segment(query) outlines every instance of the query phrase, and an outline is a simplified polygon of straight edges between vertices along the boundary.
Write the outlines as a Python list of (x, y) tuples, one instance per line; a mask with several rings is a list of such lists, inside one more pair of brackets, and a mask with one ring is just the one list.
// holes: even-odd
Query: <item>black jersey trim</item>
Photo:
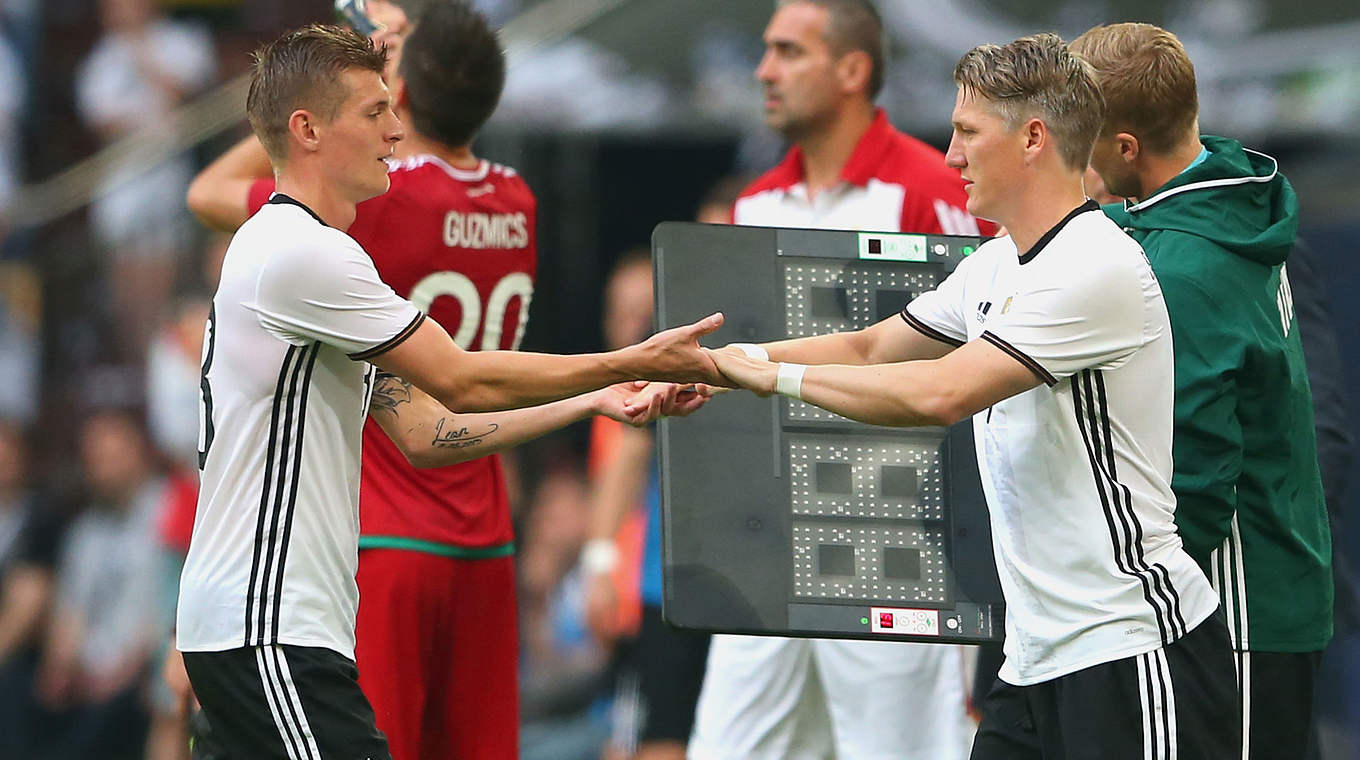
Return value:
[(299, 481), (307, 403), (313, 370), (321, 344), (314, 342), (306, 346), (290, 346), (281, 368), (275, 391), (265, 472), (257, 521), (250, 579), (245, 606), (245, 646), (259, 646), (276, 640), (279, 632), (283, 580)]
[(954, 338), (929, 326), (919, 319), (910, 314), (906, 307), (899, 313), (904, 321), (910, 326), (927, 337), (940, 342), (956, 347), (964, 345), (964, 342)]
[[(1115, 565), (1121, 573), (1138, 579), (1143, 589), (1144, 597), (1154, 613), (1162, 643), (1169, 644), (1184, 634), (1184, 622), (1180, 615), (1178, 600), (1165, 569), (1157, 565), (1160, 572), (1148, 566), (1142, 551), (1142, 527), (1130, 503), (1128, 489), (1120, 483), (1112, 470), (1114, 459), (1110, 444), (1108, 410), (1098, 406), (1092, 378), (1101, 372), (1087, 369), (1070, 378), (1077, 424), (1085, 445), (1097, 493), (1101, 502), (1114, 553)], [(1107, 451), (1102, 455), (1102, 443)]]
[(1054, 386), (1060, 381), (1038, 362), (1024, 352), (990, 331), (986, 331), (979, 337), (998, 348), (1013, 358), (1037, 376), (1043, 382), (1050, 387)]
[(290, 368), (300, 350), (299, 346), (290, 345), (280, 369), (276, 384), (270, 420), (270, 430), (266, 453), (266, 464), (258, 509), (251, 569), (245, 604), (244, 646), (253, 646), (259, 637), (254, 634), (253, 622), (256, 608), (260, 606), (259, 594), (263, 592), (259, 573), (266, 545), (265, 534), (269, 513), (269, 500), (275, 475), (275, 459), (284, 393)]
[(1168, 607), (1173, 625), (1173, 636), (1178, 639), (1188, 633), (1188, 627), (1181, 610), (1180, 597), (1165, 566), (1159, 563), (1148, 564), (1144, 551), (1142, 526), (1133, 508), (1130, 489), (1118, 479), (1108, 408), (1104, 372), (1092, 371), (1099, 407), (1107, 469), (1112, 483), (1116, 485), (1123, 500), (1123, 505), (1136, 529), (1136, 541), (1133, 546), (1139, 566), (1153, 575), (1154, 585)]
[(257, 632), (259, 639), (256, 644), (268, 643), (268, 634), (272, 629), (269, 613), (273, 612), (270, 593), (274, 583), (274, 574), (279, 563), (278, 557), (283, 548), (281, 539), (282, 519), (285, 508), (283, 498), (291, 477), (296, 478), (296, 472), (290, 473), (290, 465), (295, 464), (292, 449), (296, 422), (297, 396), (303, 364), (304, 348), (298, 355), (290, 372), (289, 382), (285, 397), (284, 422), (280, 446), (278, 475), (273, 482), (271, 495), (272, 505), (269, 509), (269, 525), (265, 540), (264, 566), (262, 574), (263, 583), (257, 608), (258, 624)]
[(299, 486), (305, 428), (307, 418), (306, 411), (313, 372), (321, 343), (312, 343), (302, 380), (299, 403), (300, 411), (296, 428), (296, 441), (293, 447), (293, 460), (291, 484), (287, 500), (286, 513), (283, 518), (283, 527), (282, 542), (279, 554), (279, 561), (274, 584), (273, 615), (271, 641), (277, 641), (279, 635), (283, 584), (289, 547), (291, 546), (291, 536)]
[(348, 354), (349, 358), (356, 361), (370, 359), (391, 350), (414, 334), (427, 316), (423, 313), (418, 313), (411, 323), (393, 337), (374, 347), (358, 353)]
[(309, 207), (303, 203), (287, 195), (281, 193), (275, 192), (267, 202), (267, 205), (271, 204), (276, 205), (293, 205), (303, 210), (320, 224), (329, 227), (324, 220)]
[(1070, 212), (1053, 227), (1046, 232), (1040, 238), (1029, 250), (1019, 256), (1019, 263), (1023, 265), (1033, 260), (1056, 236), (1070, 221), (1080, 214), (1090, 211), (1100, 211), (1100, 205), (1095, 201), (1088, 198), (1085, 202)]

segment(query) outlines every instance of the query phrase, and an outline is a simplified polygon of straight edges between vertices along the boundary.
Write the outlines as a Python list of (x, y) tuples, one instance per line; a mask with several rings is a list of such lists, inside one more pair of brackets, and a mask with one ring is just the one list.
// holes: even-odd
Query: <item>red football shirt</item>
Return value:
[[(460, 170), (433, 156), (422, 155), (391, 163), (389, 192), (360, 204), (349, 233), (370, 255), (382, 279), (421, 308), (446, 329), (460, 347), (468, 350), (517, 348), (524, 331), (536, 272), (536, 201), (526, 182), (512, 169), (484, 161), (474, 170)], [(362, 544), (379, 537), (393, 537), (467, 548), (497, 547), (513, 540), (507, 493), (499, 457), (492, 455), (462, 464), (433, 469), (414, 469), (372, 419), (364, 428), (360, 511)], [(250, 192), (251, 213), (266, 201), (274, 188), (268, 180), (255, 183)]]

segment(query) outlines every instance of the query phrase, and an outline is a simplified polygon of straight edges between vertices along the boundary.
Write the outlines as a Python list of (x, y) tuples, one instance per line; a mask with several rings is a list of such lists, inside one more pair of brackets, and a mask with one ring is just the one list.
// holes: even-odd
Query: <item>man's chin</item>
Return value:
[(381, 184), (375, 183), (365, 188), (365, 196), (360, 202), (385, 194), (390, 187), (390, 178), (385, 174)]

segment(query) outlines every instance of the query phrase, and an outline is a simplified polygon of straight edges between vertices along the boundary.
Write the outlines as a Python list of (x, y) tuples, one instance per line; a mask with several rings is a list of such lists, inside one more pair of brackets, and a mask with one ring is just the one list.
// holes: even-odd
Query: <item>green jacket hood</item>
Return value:
[(1298, 203), (1296, 194), (1272, 157), (1243, 148), (1236, 140), (1205, 135), (1200, 140), (1210, 154), (1204, 161), (1172, 179), (1148, 197), (1135, 204), (1106, 206), (1105, 211), (1116, 223), (1134, 232), (1177, 231), (1205, 238), (1246, 259), (1272, 266), (1283, 263), (1295, 241), (1298, 225)]

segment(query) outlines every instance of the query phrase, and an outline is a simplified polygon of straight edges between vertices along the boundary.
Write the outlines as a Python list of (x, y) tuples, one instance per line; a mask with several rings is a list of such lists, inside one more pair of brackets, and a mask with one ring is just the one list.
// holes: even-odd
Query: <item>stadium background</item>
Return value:
[[(0, 416), (29, 430), (30, 480), (55, 509), (75, 514), (90, 500), (77, 450), (83, 422), (97, 408), (129, 408), (154, 423), (165, 401), (146, 391), (157, 370), (152, 347), (184, 295), (205, 294), (218, 239), (193, 225), (181, 201), (167, 211), (186, 232), (163, 257), (173, 276), (174, 288), (154, 308), (146, 346), (121, 329), (113, 285), (126, 262), (93, 224), (92, 202), (117, 191), (104, 180), (120, 161), (147, 167), (182, 154), (197, 168), (244, 135), (241, 80), (251, 48), (292, 25), (331, 18), (330, 0), (165, 0), (158, 9), (205, 40), (215, 73), (185, 96), (159, 128), (109, 132), (78, 105), (82, 65), (105, 33), (96, 0), (0, 0), (0, 220)], [(761, 54), (760, 34), (773, 4), (759, 0), (482, 0), (479, 4), (503, 30), (511, 71), (502, 107), (477, 143), (478, 154), (519, 169), (540, 197), (540, 271), (523, 348), (563, 353), (600, 348), (601, 288), (609, 267), (623, 251), (646, 243), (656, 222), (690, 218), (712, 183), (728, 175), (753, 173), (774, 164), (784, 147), (761, 123), (759, 87), (751, 75)], [(974, 44), (1050, 29), (1068, 38), (1097, 23), (1132, 19), (1157, 23), (1180, 34), (1198, 68), (1203, 132), (1230, 135), (1277, 158), (1302, 199), (1303, 236), (1316, 248), (1340, 347), (1345, 388), (1360, 376), (1360, 57), (1360, 6), (1337, 0), (1148, 0), (1136, 12), (1107, 0), (879, 0), (892, 43), (883, 104), (899, 127), (942, 147), (947, 142), (953, 61)], [(525, 719), (560, 744), (574, 730), (589, 742), (591, 715), (602, 709), (590, 684), (603, 657), (570, 624), (568, 574), (583, 531), (585, 427), (576, 427), (519, 451), (515, 470), (526, 610), (526, 640)], [(1360, 637), (1342, 626), (1329, 672), (1337, 675), (1323, 705), (1337, 747), (1348, 746), (1360, 716)], [(1335, 540), (1352, 558), (1360, 553), (1360, 491), (1353, 461), (1344, 461), (1341, 529)], [(533, 684), (562, 682), (555, 668), (581, 676), (578, 694), (545, 694)], [(168, 451), (160, 454), (167, 466), (184, 457)]]

